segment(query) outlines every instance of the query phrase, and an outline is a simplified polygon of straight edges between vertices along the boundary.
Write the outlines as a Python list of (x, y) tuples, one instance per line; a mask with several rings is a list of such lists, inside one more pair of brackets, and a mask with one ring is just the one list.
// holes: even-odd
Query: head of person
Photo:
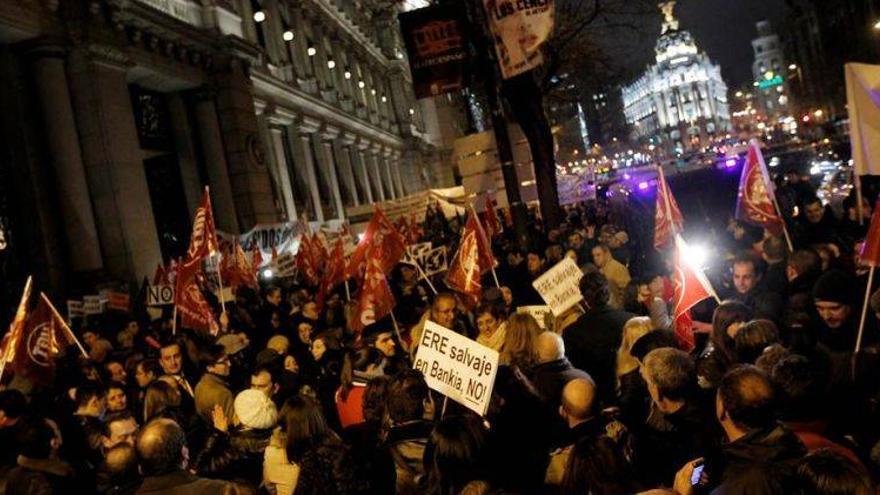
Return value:
[(768, 427), (774, 422), (775, 404), (775, 393), (773, 385), (768, 375), (753, 365), (739, 365), (729, 371), (723, 378), (716, 394), (716, 417), (724, 430), (728, 440), (734, 441), (743, 436), (750, 431)]
[(105, 391), (98, 386), (90, 383), (85, 383), (76, 388), (75, 397), (77, 414), (85, 416), (100, 417), (105, 413), (106, 409)]
[(545, 267), (546, 261), (545, 253), (536, 248), (529, 250), (526, 257), (527, 269), (529, 273), (533, 275), (541, 273)]
[(585, 302), (590, 309), (606, 306), (609, 302), (610, 298), (610, 288), (607, 278), (602, 274), (598, 272), (588, 272), (582, 277), (580, 283), (580, 290)]
[(137, 486), (141, 477), (138, 468), (138, 463), (137, 452), (133, 441), (129, 442), (121, 442), (114, 446), (105, 450), (104, 459), (101, 468), (101, 472), (106, 474), (115, 486)]
[(329, 438), (334, 438), (335, 434), (328, 425), (321, 411), (320, 405), (312, 398), (302, 395), (297, 395), (288, 399), (280, 411), (278, 423), (286, 438), (285, 449), (290, 462), (301, 462), (306, 453), (315, 446), (319, 445)]
[(273, 306), (278, 307), (281, 303), (283, 299), (282, 292), (280, 288), (276, 286), (268, 286), (265, 291), (265, 298), (266, 302)]
[(724, 301), (714, 310), (712, 321), (712, 330), (711, 339), (716, 351), (730, 361), (735, 360), (734, 351), (734, 339), (736, 334), (742, 327), (746, 323), (752, 319), (753, 313), (749, 307), (737, 301)]
[(491, 335), (497, 330), (504, 320), (504, 310), (502, 306), (494, 302), (483, 301), (478, 307), (474, 314), (476, 319), (476, 323), (479, 333), (485, 335)]
[(507, 286), (501, 286), (500, 290), (502, 297), (505, 306), (510, 307), (513, 305), (513, 294), (511, 289)]
[(429, 445), (425, 453), (425, 465), (428, 472), (428, 483), (433, 493), (461, 493), (465, 486), (473, 480), (481, 479), (484, 473), (487, 433), (481, 422), (472, 416), (447, 416), (438, 422), (431, 434)]
[(762, 242), (762, 258), (767, 263), (777, 263), (783, 261), (785, 258), (787, 250), (785, 242), (781, 236), (769, 236)]
[(828, 449), (820, 449), (805, 456), (798, 464), (796, 471), (796, 479), (801, 493), (816, 495), (871, 495), (876, 493), (870, 479), (864, 471), (849, 459)]
[(146, 389), (144, 399), (144, 421), (148, 421), (160, 415), (169, 410), (175, 409), (179, 407), (181, 402), (181, 397), (180, 392), (176, 386), (169, 384), (166, 380), (158, 379), (149, 385)]
[(633, 345), (642, 337), (653, 331), (653, 326), (649, 317), (635, 317), (630, 319), (624, 324), (620, 347), (617, 352), (617, 376), (619, 377), (635, 370), (639, 367), (639, 362), (631, 353)]
[(575, 231), (570, 234), (568, 238), (568, 247), (572, 249), (578, 250), (582, 248), (584, 244), (584, 240), (583, 235), (579, 232)]
[(819, 224), (822, 220), (825, 213), (825, 209), (820, 199), (814, 196), (805, 201), (804, 210), (806, 220), (811, 224)]
[(500, 359), (502, 363), (527, 369), (536, 363), (536, 341), (541, 329), (537, 321), (530, 314), (520, 313), (511, 315), (507, 321), (505, 339), (501, 349)]
[(266, 348), (274, 351), (280, 355), (286, 355), (290, 347), (290, 342), (288, 338), (284, 335), (276, 334), (269, 338), (267, 343)]
[(127, 399), (126, 392), (123, 386), (115, 382), (111, 382), (106, 391), (106, 407), (109, 412), (117, 412), (126, 410), (127, 406)]
[(393, 323), (388, 318), (384, 318), (367, 326), (362, 333), (362, 340), (366, 346), (372, 347), (379, 351), (384, 356), (388, 358), (394, 357), (397, 353), (397, 344), (394, 339)]
[(388, 386), (386, 405), (388, 416), (393, 423), (398, 424), (421, 419), (425, 413), (425, 405), (428, 399), (428, 387), (421, 372), (412, 369), (408, 369), (393, 376)]
[(786, 277), (790, 283), (799, 277), (814, 277), (820, 275), (822, 268), (822, 261), (818, 254), (812, 249), (795, 250), (788, 258), (786, 266)]
[(163, 371), (158, 361), (151, 358), (140, 361), (135, 367), (135, 378), (137, 385), (141, 388), (145, 388), (160, 376), (162, 375)]
[(307, 345), (311, 344), (314, 327), (311, 321), (304, 319), (300, 318), (295, 321), (294, 325), (299, 340), (301, 344)]
[(263, 365), (259, 365), (253, 369), (250, 379), (250, 388), (261, 392), (271, 399), (279, 390), (279, 386), (274, 377), (276, 372), (274, 367), (264, 363)]
[(594, 406), (596, 395), (596, 387), (592, 379), (578, 378), (569, 381), (563, 389), (559, 409), (559, 414), (570, 428), (586, 421), (593, 417), (594, 413)]
[(92, 329), (87, 329), (83, 331), (82, 336), (83, 341), (90, 349), (94, 349), (97, 343), (100, 338), (98, 332)]
[(274, 428), (277, 422), (277, 410), (275, 405), (271, 398), (262, 391), (253, 389), (246, 389), (236, 395), (233, 404), (235, 414), (243, 428), (248, 429), (264, 430)]
[(27, 402), (25, 397), (20, 391), (13, 389), (0, 390), (0, 429), (7, 428), (16, 425), (26, 413), (27, 409)]
[(823, 367), (817, 365), (804, 356), (796, 355), (790, 355), (780, 360), (771, 370), (771, 378), (780, 396), (779, 402), (782, 419), (786, 421), (803, 422), (809, 422), (823, 418), (827, 409), (827, 405), (824, 399), (827, 395), (830, 382), (830, 377)]
[(611, 494), (634, 493), (639, 489), (634, 481), (635, 477), (630, 466), (615, 443), (610, 437), (603, 435), (592, 441), (581, 441), (576, 443), (571, 451), (561, 485), (561, 492), (575, 494), (596, 493)]
[(646, 356), (640, 369), (642, 376), (646, 383), (651, 398), (653, 402), (661, 412), (668, 413), (675, 412), (683, 406), (696, 388), (696, 369), (693, 361), (687, 353), (673, 348), (660, 348), (652, 351)]
[(562, 337), (554, 332), (548, 331), (543, 331), (536, 339), (536, 354), (537, 364), (543, 364), (563, 359), (565, 356), (565, 349)]
[(158, 418), (147, 423), (138, 434), (136, 441), (136, 449), (140, 463), (140, 468), (144, 476), (158, 476), (172, 473), (187, 467), (189, 460), (189, 454), (183, 429), (172, 419)]
[(312, 356), (316, 362), (322, 362), (322, 361), (328, 350), (328, 342), (326, 337), (322, 335), (318, 335), (310, 344), (309, 349)]
[(840, 270), (829, 270), (821, 275), (814, 285), (812, 293), (815, 306), (817, 312), (828, 328), (835, 330), (844, 326), (851, 317), (856, 298), (853, 291), (858, 281), (850, 274)]
[(446, 328), (452, 329), (456, 315), (457, 302), (454, 294), (446, 292), (439, 294), (435, 297), (430, 309), (430, 320)]
[(362, 403), (362, 410), (364, 419), (375, 424), (381, 424), (384, 418), (386, 411), (387, 393), (391, 378), (383, 374), (370, 378), (364, 391)]
[(165, 340), (161, 345), (159, 363), (164, 373), (170, 375), (177, 375), (182, 372), (183, 362), (183, 348), (179, 341), (175, 339)]
[(738, 294), (743, 295), (750, 293), (757, 285), (761, 278), (757, 259), (751, 254), (744, 253), (739, 255), (734, 259), (732, 269), (733, 282), (735, 289)]
[(102, 444), (105, 451), (121, 443), (127, 443), (133, 447), (138, 430), (138, 424), (134, 416), (129, 411), (120, 411), (112, 414), (105, 418), (102, 424)]
[(734, 339), (734, 350), (738, 362), (744, 364), (754, 364), (756, 360), (760, 357), (766, 348), (780, 341), (779, 333), (776, 325), (773, 321), (764, 319), (748, 321), (737, 333)]
[(36, 460), (44, 460), (52, 458), (58, 451), (62, 444), (62, 440), (61, 433), (57, 425), (53, 421), (48, 419), (39, 418), (32, 421), (25, 421), (15, 433), (15, 439), (19, 446), (19, 452), (20, 456)]
[(317, 303), (313, 300), (309, 300), (304, 303), (302, 307), (302, 316), (312, 321), (316, 321), (320, 318), (320, 314)]
[(105, 361), (104, 367), (106, 374), (110, 381), (121, 384), (125, 384), (127, 380), (127, 373), (124, 366), (118, 361), (114, 360)]
[(225, 377), (229, 376), (231, 369), (231, 361), (223, 346), (219, 344), (212, 344), (201, 350), (199, 354), (199, 362), (205, 372), (213, 374), (218, 376)]
[(609, 261), (611, 261), (612, 257), (609, 246), (605, 244), (598, 244), (592, 248), (591, 254), (593, 259), (593, 263), (599, 268), (601, 269), (605, 267)]
[(417, 272), (414, 266), (406, 264), (401, 264), (399, 269), (402, 281), (407, 284), (412, 283), (416, 281), (418, 276)]

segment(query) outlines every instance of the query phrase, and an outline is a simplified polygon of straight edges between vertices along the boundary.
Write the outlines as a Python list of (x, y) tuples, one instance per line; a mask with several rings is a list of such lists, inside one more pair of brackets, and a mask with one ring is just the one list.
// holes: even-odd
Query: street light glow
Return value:
[(255, 12), (254, 11), (253, 18), (256, 23), (261, 23), (266, 20), (266, 15), (265, 11), (261, 10), (259, 10)]
[(289, 30), (285, 30), (282, 36), (283, 39), (288, 42), (293, 40), (294, 38), (294, 34), (292, 30), (288, 29)]
[(331, 58), (329, 60), (328, 58), (327, 65), (328, 69), (332, 70), (334, 69), (336, 65), (335, 61)]
[(795, 64), (790, 64), (788, 68), (792, 71), (796, 71), (798, 68), (799, 67)]
[(315, 47), (313, 46), (309, 46), (307, 49), (307, 55), (311, 57), (316, 55), (317, 51)]
[(873, 25), (873, 29), (876, 30), (880, 31), (880, 20), (877, 20)]
[(262, 275), (264, 279), (270, 279), (273, 277), (273, 273), (272, 269), (268, 268), (267, 268), (262, 271)]

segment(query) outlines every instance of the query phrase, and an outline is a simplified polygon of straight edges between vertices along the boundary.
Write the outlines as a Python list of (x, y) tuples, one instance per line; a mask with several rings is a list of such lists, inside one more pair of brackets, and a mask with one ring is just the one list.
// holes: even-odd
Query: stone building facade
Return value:
[(425, 129), (439, 129), (437, 102), (415, 102), (397, 26), (395, 3), (375, 0), (7, 0), (0, 3), (0, 157), (0, 229), (8, 242), (0, 254), (5, 279), (31, 272), (54, 288), (111, 280), (133, 281), (151, 273), (156, 264), (186, 250), (192, 216), (204, 185), (210, 186), (218, 229), (233, 233), (244, 232), (256, 224), (301, 219), (323, 224), (344, 222), (346, 207), (396, 198), (425, 188), (450, 186), (451, 176), (443, 165), (442, 141)]

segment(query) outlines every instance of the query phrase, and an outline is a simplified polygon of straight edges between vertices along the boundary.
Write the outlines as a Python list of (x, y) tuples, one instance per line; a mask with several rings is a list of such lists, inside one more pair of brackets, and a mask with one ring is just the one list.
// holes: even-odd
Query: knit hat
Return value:
[(249, 428), (258, 429), (266, 429), (274, 427), (277, 422), (277, 410), (275, 405), (272, 401), (264, 392), (254, 389), (248, 389), (239, 393), (234, 400), (234, 411), (242, 425)]
[(812, 291), (813, 299), (817, 301), (832, 302), (847, 305), (852, 305), (856, 299), (854, 290), (857, 283), (856, 278), (844, 271), (834, 269), (826, 272), (820, 276), (814, 285)]

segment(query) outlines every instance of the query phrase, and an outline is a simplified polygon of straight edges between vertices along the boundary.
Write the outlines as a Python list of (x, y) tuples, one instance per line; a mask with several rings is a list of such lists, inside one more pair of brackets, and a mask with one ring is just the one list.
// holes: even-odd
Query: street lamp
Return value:
[(253, 18), (256, 23), (261, 23), (265, 21), (266, 19), (266, 14), (264, 10), (260, 9), (260, 10), (255, 11), (253, 15)]
[(327, 60), (327, 65), (328, 69), (332, 70), (335, 68), (336, 64), (332, 57)]
[(308, 57), (312, 57), (316, 55), (317, 51), (314, 45), (310, 42), (308, 44), (307, 53)]
[(289, 42), (293, 40), (294, 38), (294, 33), (291, 29), (287, 28), (283, 33), (282, 36), (283, 40)]
[(880, 31), (880, 20), (877, 20), (873, 25), (873, 29), (875, 30)]
[(790, 64), (788, 68), (789, 68), (790, 71), (794, 71), (798, 70), (798, 68), (797, 64)]

